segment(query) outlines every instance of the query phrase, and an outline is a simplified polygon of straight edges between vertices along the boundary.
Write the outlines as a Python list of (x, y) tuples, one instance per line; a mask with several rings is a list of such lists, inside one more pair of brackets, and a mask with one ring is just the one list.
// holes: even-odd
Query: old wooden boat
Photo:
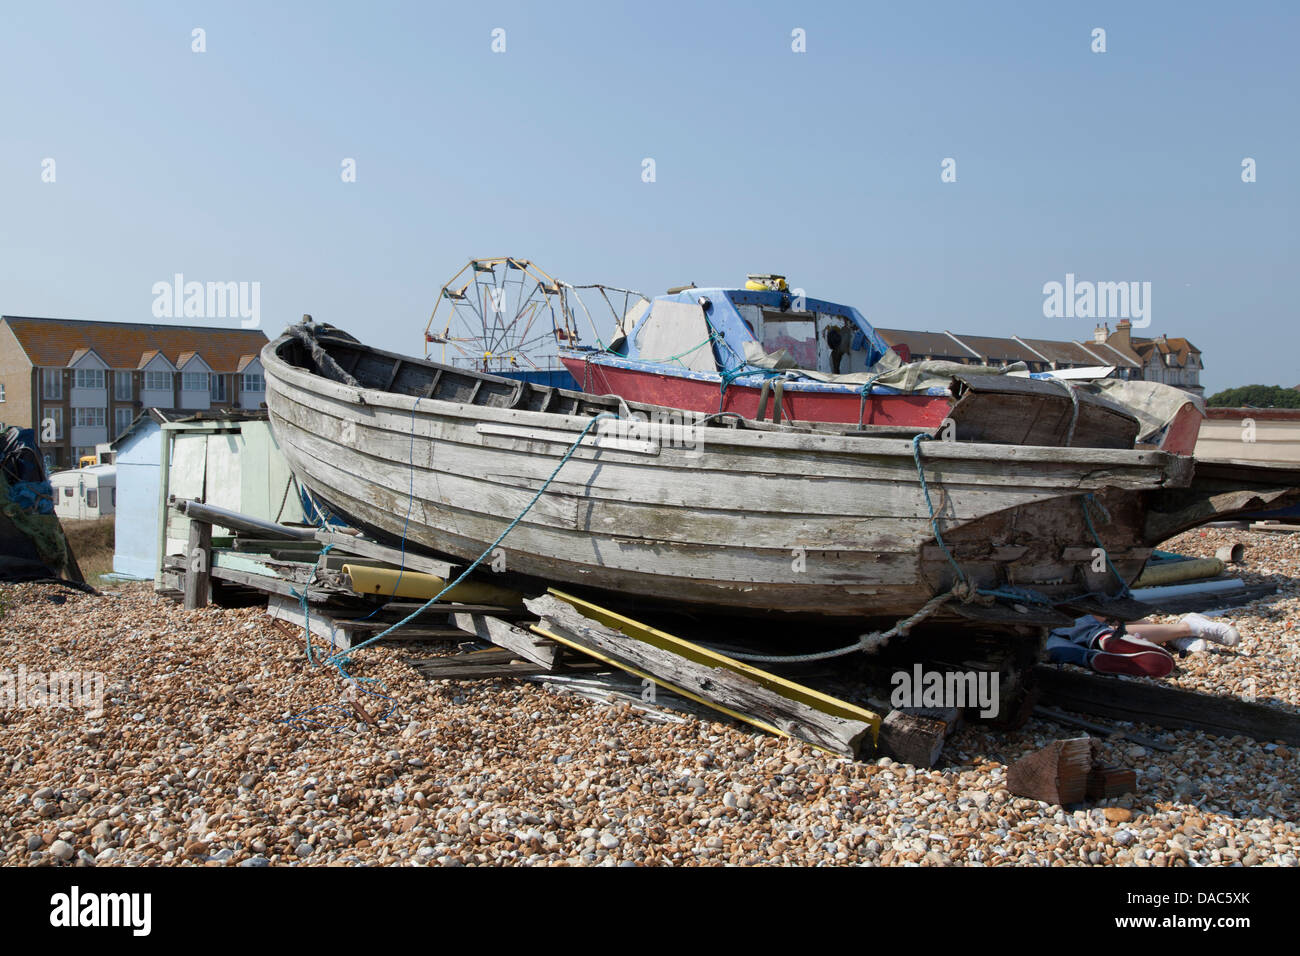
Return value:
[(645, 300), (623, 317), (610, 344), (597, 348), (565, 344), (558, 356), (583, 391), (621, 395), (625, 399), (703, 412), (730, 411), (755, 419), (935, 427), (950, 421), (959, 440), (1035, 445), (1130, 448), (1137, 442), (1181, 454), (1191, 454), (1202, 415), (1191, 395), (1158, 383), (1068, 381), (1050, 372), (1030, 373), (1024, 366), (989, 368), (934, 362), (911, 362), (890, 348), (855, 307), (790, 292), (780, 277), (762, 277), (743, 288), (686, 288)]
[[(910, 614), (963, 579), (982, 589), (1030, 589), (1049, 601), (1067, 602), (1084, 592), (1113, 592), (1138, 574), (1151, 551), (1147, 525), (1156, 492), (1186, 488), (1193, 472), (1191, 459), (1151, 450), (1044, 447), (912, 439), (921, 429), (751, 422), (732, 415), (711, 416), (680, 429), (683, 412), (491, 376), (370, 348), (335, 329), (303, 323), (267, 345), (263, 353), (270, 424), (297, 477), (312, 493), (357, 527), (383, 540), (462, 559), (474, 559), (516, 520), (502, 546), (506, 573), (625, 598), (635, 597), (734, 613), (791, 613), (880, 621)], [(941, 613), (996, 620), (1026, 620), (986, 600), (950, 601)], [(571, 455), (531, 509), (519, 517), (571, 448)], [(1159, 534), (1174, 533), (1182, 518), (1170, 512)], [(1187, 521), (1209, 520), (1185, 501)]]

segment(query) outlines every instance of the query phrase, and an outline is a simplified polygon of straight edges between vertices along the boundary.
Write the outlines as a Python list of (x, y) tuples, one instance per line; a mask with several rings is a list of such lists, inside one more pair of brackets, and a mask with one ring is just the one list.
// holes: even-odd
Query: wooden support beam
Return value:
[(507, 649), (549, 671), (558, 665), (563, 654), (563, 646), (505, 621), (481, 613), (456, 613), (453, 619), (457, 627), (491, 643)]
[(273, 594), (268, 596), (267, 614), (273, 618), (287, 622), (301, 629), (308, 623), (312, 635), (330, 643), (335, 649), (346, 650), (359, 642), (352, 630), (340, 624), (332, 618), (318, 611), (305, 615), (299, 601), (294, 598)]
[[(303, 586), (277, 577), (226, 567), (216, 564), (211, 568), (210, 573), (213, 578), (245, 586), (268, 593), (291, 597), (296, 600), (295, 590), (301, 593)], [(309, 586), (307, 592), (309, 602), (316, 604), (337, 600), (337, 592)]]
[[(551, 593), (525, 603), (542, 621), (533, 631), (710, 706), (733, 717), (776, 734), (796, 738), (838, 755), (856, 757), (878, 726), (879, 718), (874, 714), (701, 647), (641, 625), (552, 589)], [(626, 629), (620, 631), (583, 613), (592, 608), (608, 620), (620, 620)]]
[(886, 755), (902, 762), (925, 768), (933, 767), (940, 757), (946, 736), (947, 724), (944, 720), (907, 713), (901, 710), (892, 710), (881, 723), (879, 749)]
[(207, 606), (211, 600), (211, 555), (212, 524), (194, 519), (190, 520), (187, 550), (187, 566), (184, 591), (184, 609), (191, 610)]
[(502, 648), (492, 648), (442, 657), (411, 660), (407, 662), (422, 675), (429, 679), (443, 679), (466, 680), (529, 676), (546, 672), (547, 668), (530, 661), (519, 661), (515, 652)]
[(1033, 715), (1060, 725), (1086, 730), (1108, 737), (1120, 737), (1133, 743), (1153, 750), (1170, 753), (1175, 752), (1176, 748), (1137, 734), (1125, 731), (1118, 728), (1079, 718), (1056, 709), (1039, 705), (1032, 708)]
[(1171, 687), (1117, 679), (1040, 664), (1032, 672), (1034, 684), (1039, 690), (1041, 702), (1077, 712), (1177, 729), (1198, 730), (1220, 736), (1247, 736), (1260, 741), (1282, 741), (1288, 744), (1300, 744), (1300, 716), (1277, 708), (1232, 697), (1216, 697)]
[(394, 567), (402, 567), (451, 580), (460, 572), (461, 566), (415, 552), (408, 548), (404, 555), (401, 550), (384, 545), (367, 538), (339, 533), (322, 529), (316, 532), (316, 539), (324, 544), (333, 545), (332, 552), (350, 553), (384, 562)]

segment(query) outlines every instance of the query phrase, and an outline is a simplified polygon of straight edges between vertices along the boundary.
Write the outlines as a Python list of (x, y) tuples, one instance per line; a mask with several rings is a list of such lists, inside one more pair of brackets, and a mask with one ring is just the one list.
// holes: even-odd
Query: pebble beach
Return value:
[[(272, 623), (261, 608), (185, 610), (144, 583), (110, 587), (97, 597), (45, 584), (0, 586), (0, 673), (78, 671), (103, 674), (103, 711), (0, 706), (0, 860), (9, 865), (64, 866), (505, 865), (1296, 865), (1300, 857), (1300, 760), (1287, 744), (1126, 724), (1100, 743), (1105, 760), (1137, 769), (1137, 792), (1076, 810), (1013, 796), (1004, 785), (1010, 763), (1053, 740), (1082, 733), (1036, 719), (1011, 732), (970, 724), (949, 740), (940, 766), (930, 771), (881, 760), (850, 761), (737, 724), (689, 716), (659, 720), (625, 703), (604, 703), (524, 680), (426, 681), (403, 662), (411, 648), (372, 647), (358, 654), (350, 672), (368, 680), (360, 700), (378, 727), (343, 711), (340, 673), (308, 662), (301, 633)], [(1207, 557), (1225, 543), (1245, 543), (1245, 563), (1230, 570), (1250, 583), (1274, 582), (1283, 593), (1226, 614), (1244, 634), (1239, 645), (1184, 657), (1168, 682), (1216, 697), (1245, 697), (1300, 713), (1300, 535), (1205, 528), (1165, 543), (1165, 549)], [(1125, 738), (1124, 731), (1174, 748), (1162, 753)]]

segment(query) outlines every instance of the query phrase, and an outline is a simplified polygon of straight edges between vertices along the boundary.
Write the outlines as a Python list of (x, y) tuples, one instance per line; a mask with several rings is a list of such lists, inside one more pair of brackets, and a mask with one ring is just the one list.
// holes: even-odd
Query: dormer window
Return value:
[(82, 389), (103, 389), (105, 385), (105, 378), (103, 369), (87, 368), (77, 368), (75, 372), (75, 387)]

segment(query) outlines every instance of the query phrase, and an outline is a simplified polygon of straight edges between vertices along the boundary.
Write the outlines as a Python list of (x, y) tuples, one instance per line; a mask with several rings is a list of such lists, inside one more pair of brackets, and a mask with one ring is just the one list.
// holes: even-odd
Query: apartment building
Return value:
[(0, 316), (0, 423), (35, 429), (49, 470), (74, 467), (81, 455), (93, 453), (96, 444), (113, 441), (142, 410), (153, 408), (172, 414), (191, 414), (202, 411), (261, 408), (265, 387), (259, 355), (268, 338), (257, 330), (6, 316)]
[(1121, 320), (1113, 332), (1108, 325), (1097, 325), (1091, 341), (1067, 341), (1026, 338), (1014, 335), (1009, 338), (877, 328), (884, 341), (912, 360), (939, 360), (996, 366), (1025, 362), (1031, 372), (1090, 367), (1111, 367), (1116, 378), (1162, 382), (1203, 397), (1204, 389), (1200, 384), (1201, 352), (1185, 338), (1171, 338), (1164, 335), (1151, 339), (1133, 337), (1130, 320)]

